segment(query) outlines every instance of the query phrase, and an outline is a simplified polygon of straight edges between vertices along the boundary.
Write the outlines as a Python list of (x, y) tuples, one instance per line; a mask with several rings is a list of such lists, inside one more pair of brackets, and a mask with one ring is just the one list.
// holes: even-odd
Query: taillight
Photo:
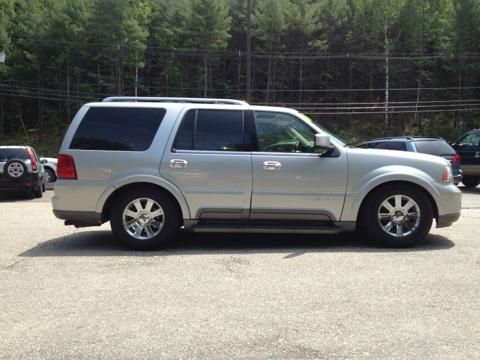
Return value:
[(459, 165), (461, 162), (461, 157), (458, 153), (454, 155), (451, 161), (452, 164)]
[(36, 172), (38, 168), (37, 166), (37, 162), (35, 157), (31, 148), (27, 147), (27, 150), (30, 161), (31, 161), (32, 171)]
[(76, 180), (77, 178), (77, 174), (74, 160), (72, 156), (63, 154), (60, 154), (57, 161), (57, 177), (58, 179), (69, 180)]

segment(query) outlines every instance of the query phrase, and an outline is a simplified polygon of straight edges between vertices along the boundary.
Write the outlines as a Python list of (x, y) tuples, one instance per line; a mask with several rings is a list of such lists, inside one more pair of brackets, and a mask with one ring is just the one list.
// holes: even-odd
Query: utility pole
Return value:
[(252, 14), (253, 0), (247, 0), (247, 33), (246, 56), (246, 77), (247, 75), (246, 84), (246, 99), (249, 103), (251, 99), (251, 76), (252, 78), (251, 69), (251, 18)]
[(388, 28), (388, 24), (386, 21), (384, 26), (385, 48), (385, 97), (384, 116), (385, 134), (388, 135), (390, 126), (389, 121), (389, 51)]
[[(423, 65), (421, 62), (419, 73), (419, 77), (417, 81), (418, 86), (417, 91), (417, 96), (414, 117), (414, 123), (417, 123), (417, 117), (418, 119), (418, 127), (420, 134), (422, 130), (422, 124), (421, 118), (418, 117), (418, 109), (420, 98), (421, 87), (421, 83), (423, 72)], [(420, 35), (420, 52), (423, 57), (424, 47), (424, 31), (425, 31), (424, 27), (425, 17), (424, 19), (425, 7), (425, 0), (422, 0), (422, 8), (421, 12), (422, 24)]]

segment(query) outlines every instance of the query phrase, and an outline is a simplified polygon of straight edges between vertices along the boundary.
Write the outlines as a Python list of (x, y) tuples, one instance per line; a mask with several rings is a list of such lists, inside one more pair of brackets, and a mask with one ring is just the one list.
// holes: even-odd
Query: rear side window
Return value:
[(0, 162), (5, 162), (14, 159), (28, 160), (29, 158), (28, 154), (26, 150), (27, 149), (19, 148), (0, 148)]
[(396, 150), (405, 151), (407, 150), (406, 145), (404, 142), (394, 141), (389, 141), (387, 142), (377, 142), (362, 144), (358, 147), (363, 148), (370, 148), (383, 149)]
[(148, 108), (127, 108), (123, 107), (115, 108), (110, 108), (95, 107), (88, 110), (83, 119), (75, 134), (70, 147), (72, 149), (95, 150), (126, 151), (144, 151), (149, 148), (164, 116), (165, 117), (166, 109)]
[(173, 146), (174, 150), (199, 150), (222, 151), (242, 151), (246, 150), (244, 114), (243, 111), (227, 110), (200, 110), (189, 110), (185, 116), (178, 130), (176, 138)]
[(415, 141), (414, 143), (415, 147), (419, 153), (423, 153), (428, 154), (440, 156), (445, 155), (454, 155), (456, 152), (448, 143), (442, 140), (436, 141)]
[(381, 142), (376, 145), (375, 148), (382, 149), (394, 150), (405, 151), (406, 149), (406, 144), (403, 142), (393, 141), (389, 141), (387, 142)]

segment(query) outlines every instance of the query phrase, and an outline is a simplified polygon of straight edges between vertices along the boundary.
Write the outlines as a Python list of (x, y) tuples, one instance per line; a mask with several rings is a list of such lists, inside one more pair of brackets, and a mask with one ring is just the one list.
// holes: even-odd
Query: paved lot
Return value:
[(480, 187), (464, 194), (464, 208), (461, 220), (452, 228), (434, 230), (421, 247), (409, 250), (378, 249), (367, 244), (355, 236), (290, 236), (182, 235), (176, 247), (164, 252), (145, 253), (128, 251), (112, 239), (108, 226), (78, 230), (65, 226), (51, 215), (49, 197), (33, 201), (8, 199), (0, 200), (0, 359), (106, 359), (215, 358), (422, 359), (480, 359)]

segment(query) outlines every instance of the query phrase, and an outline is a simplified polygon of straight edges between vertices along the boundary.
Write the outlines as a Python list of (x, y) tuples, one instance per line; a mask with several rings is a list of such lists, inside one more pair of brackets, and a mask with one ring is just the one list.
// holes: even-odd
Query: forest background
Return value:
[(316, 122), (353, 142), (385, 135), (418, 135), (441, 136), (451, 141), (465, 131), (480, 125), (480, 0), (0, 0), (0, 144), (31, 143), (44, 155), (55, 155), (67, 126), (82, 104), (114, 95), (215, 97), (244, 99), (253, 104), (266, 104), (293, 107), (313, 118)]

